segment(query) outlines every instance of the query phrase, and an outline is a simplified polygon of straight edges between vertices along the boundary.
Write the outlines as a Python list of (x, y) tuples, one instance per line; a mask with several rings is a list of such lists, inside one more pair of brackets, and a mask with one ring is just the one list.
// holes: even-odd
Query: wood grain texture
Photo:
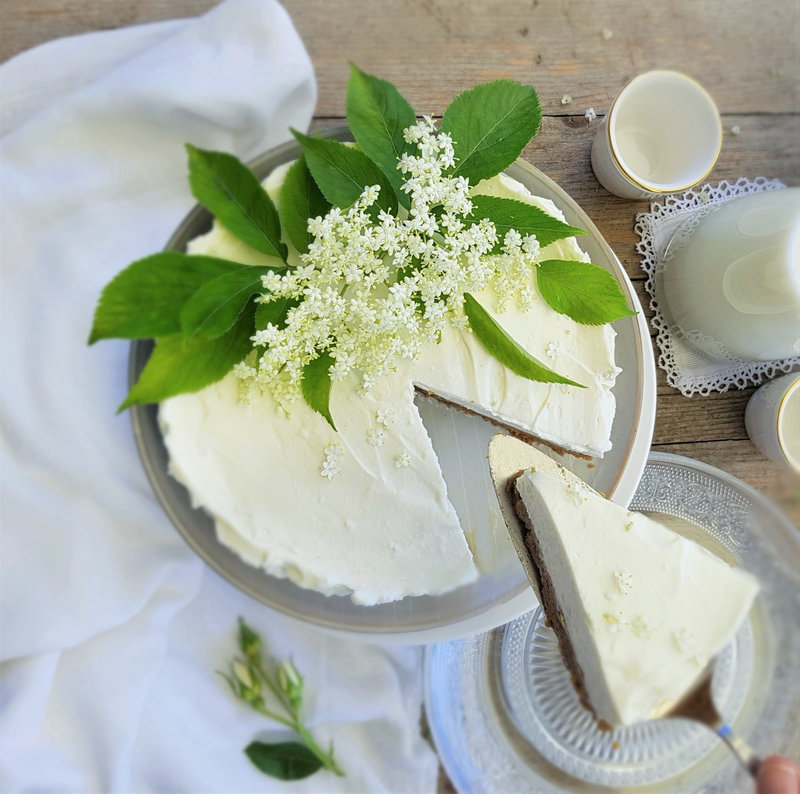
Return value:
[[(702, 80), (724, 113), (782, 113), (799, 111), (797, 46), (800, 5), (779, 0), (764, 4), (743, 0), (676, 0), (632, 4), (627, 0), (489, 0), (478, 3), (467, 0), (352, 0), (284, 0), (316, 66), (319, 83), (318, 116), (340, 115), (350, 59), (398, 84), (419, 112), (439, 114), (455, 95), (474, 83), (505, 77), (535, 84), (547, 114), (570, 115), (574, 108), (561, 106), (560, 97), (569, 92), (580, 111), (591, 106), (604, 113), (616, 93), (633, 75), (652, 68), (678, 68)], [(4, 60), (19, 51), (56, 37), (164, 19), (198, 15), (216, 4), (211, 0), (4, 0), (0, 56)]]
[[(721, 4), (715, 0), (637, 3), (633, 5), (627, 0), (522, 0), (514, 3), (507, 0), (409, 0), (401, 4), (390, 0), (345, 4), (332, 16), (327, 0), (288, 0), (288, 6), (317, 66), (320, 83), (319, 116), (336, 114), (342, 102), (349, 58), (367, 69), (379, 62), (382, 76), (400, 85), (419, 112), (439, 114), (454, 95), (473, 83), (504, 77), (533, 83), (540, 93), (545, 113), (554, 114), (570, 113), (559, 102), (564, 93), (571, 94), (578, 108), (593, 106), (603, 113), (619, 89), (635, 74), (653, 68), (678, 68), (701, 78), (725, 113), (798, 111), (796, 51), (786, 32), (797, 28), (798, 10), (796, 3), (773, 3), (782, 13), (766, 13), (763, 5), (738, 1)], [(759, 40), (772, 46), (753, 47), (754, 32)], [(325, 26), (318, 19), (328, 16)]]
[(2, 5), (3, 19), (0, 28), (0, 61), (4, 61), (23, 50), (60, 37), (164, 20), (196, 16), (218, 4), (218, 0), (5, 0)]

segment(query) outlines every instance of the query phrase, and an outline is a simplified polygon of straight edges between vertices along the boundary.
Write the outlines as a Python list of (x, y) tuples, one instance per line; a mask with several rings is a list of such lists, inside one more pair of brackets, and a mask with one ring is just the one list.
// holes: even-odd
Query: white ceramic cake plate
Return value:
[[(204, 511), (192, 507), (186, 490), (168, 475), (168, 457), (158, 427), (156, 405), (136, 406), (131, 411), (134, 434), (147, 476), (164, 510), (189, 545), (216, 571), (251, 597), (287, 615), (327, 630), (373, 641), (438, 642), (490, 630), (532, 609), (536, 603), (509, 539), (497, 507), (485, 457), (489, 438), (498, 431), (494, 425), (423, 397), (417, 397), (421, 415), (433, 441), (447, 483), (449, 496), (482, 566), (482, 574), (477, 582), (440, 596), (424, 596), (376, 606), (361, 606), (342, 596), (325, 596), (251, 567), (217, 541), (212, 520)], [(635, 491), (647, 459), (655, 416), (656, 378), (649, 332), (638, 298), (618, 259), (581, 208), (550, 179), (524, 161), (517, 161), (506, 173), (526, 185), (533, 194), (552, 199), (565, 214), (567, 223), (589, 232), (578, 240), (593, 262), (614, 273), (637, 316), (617, 320), (617, 363), (622, 369), (614, 390), (618, 407), (612, 431), (613, 450), (591, 463), (566, 455), (557, 459), (592, 485), (620, 503), (627, 504)], [(208, 230), (212, 219), (205, 209), (197, 206), (185, 219), (166, 246), (168, 250), (184, 250), (188, 241)], [(290, 141), (249, 163), (259, 178), (300, 155), (299, 145)], [(152, 342), (134, 342), (130, 348), (129, 377), (132, 383), (138, 377), (152, 349)], [(348, 129), (340, 127), (322, 134), (340, 140), (351, 140)]]
[[(551, 629), (547, 628), (539, 608), (496, 630), (462, 640), (429, 646), (425, 652), (425, 705), (428, 723), (443, 765), (459, 794), (515, 794), (525, 790), (545, 794), (629, 790), (678, 794), (753, 794), (752, 778), (711, 730), (687, 719), (654, 720), (610, 731), (599, 731), (589, 713), (581, 707)], [(750, 486), (711, 466), (680, 456), (654, 452), (630, 506), (678, 529), (756, 576), (762, 589), (745, 624), (717, 657), (711, 691), (722, 716), (763, 758), (774, 753), (796, 758), (800, 752), (800, 631), (797, 618), (800, 599), (800, 533), (778, 509)]]

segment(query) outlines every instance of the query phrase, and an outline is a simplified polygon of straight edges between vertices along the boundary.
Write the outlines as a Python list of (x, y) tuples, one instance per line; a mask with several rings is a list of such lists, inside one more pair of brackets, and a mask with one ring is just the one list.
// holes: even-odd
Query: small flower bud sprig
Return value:
[[(295, 731), (304, 744), (282, 743), (271, 745), (256, 741), (246, 748), (247, 754), (261, 770), (284, 779), (294, 779), (324, 768), (339, 776), (345, 775), (334, 759), (332, 744), (327, 752), (320, 747), (307, 728), (301, 715), (303, 700), (304, 680), (290, 659), (284, 659), (279, 664), (268, 658), (266, 665), (262, 653), (261, 637), (239, 617), (238, 645), (242, 656), (235, 656), (230, 663), (228, 672), (220, 672), (237, 698), (259, 713)], [(292, 766), (298, 762), (297, 746), (312, 756), (303, 765), (301, 774)], [(275, 757), (284, 752), (287, 758), (276, 764)], [(269, 763), (259, 763), (265, 755), (269, 757)]]

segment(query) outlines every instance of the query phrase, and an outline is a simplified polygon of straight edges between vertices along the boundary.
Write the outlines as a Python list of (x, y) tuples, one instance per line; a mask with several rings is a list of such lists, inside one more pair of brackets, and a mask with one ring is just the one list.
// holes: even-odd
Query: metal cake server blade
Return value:
[(744, 739), (733, 731), (733, 727), (722, 718), (714, 702), (712, 694), (712, 684), (714, 669), (713, 658), (692, 689), (678, 702), (670, 706), (662, 713), (653, 715), (653, 719), (666, 718), (680, 718), (692, 720), (706, 726), (721, 738), (745, 769), (755, 778), (762, 760)]

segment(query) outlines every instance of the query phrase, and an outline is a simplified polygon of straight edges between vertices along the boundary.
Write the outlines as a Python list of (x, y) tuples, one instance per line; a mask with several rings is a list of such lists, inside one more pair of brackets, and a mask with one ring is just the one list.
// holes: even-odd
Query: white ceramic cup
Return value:
[(722, 144), (722, 125), (718, 110), (711, 96), (695, 80), (680, 72), (664, 70), (643, 73), (632, 80), (617, 96), (594, 138), (591, 153), (592, 168), (599, 182), (610, 192), (625, 198), (649, 198), (685, 190), (704, 179), (716, 163)]
[(762, 386), (754, 393), (747, 405), (745, 413), (745, 423), (748, 434), (753, 443), (772, 461), (784, 467), (789, 468), (800, 474), (800, 372), (778, 377)]

